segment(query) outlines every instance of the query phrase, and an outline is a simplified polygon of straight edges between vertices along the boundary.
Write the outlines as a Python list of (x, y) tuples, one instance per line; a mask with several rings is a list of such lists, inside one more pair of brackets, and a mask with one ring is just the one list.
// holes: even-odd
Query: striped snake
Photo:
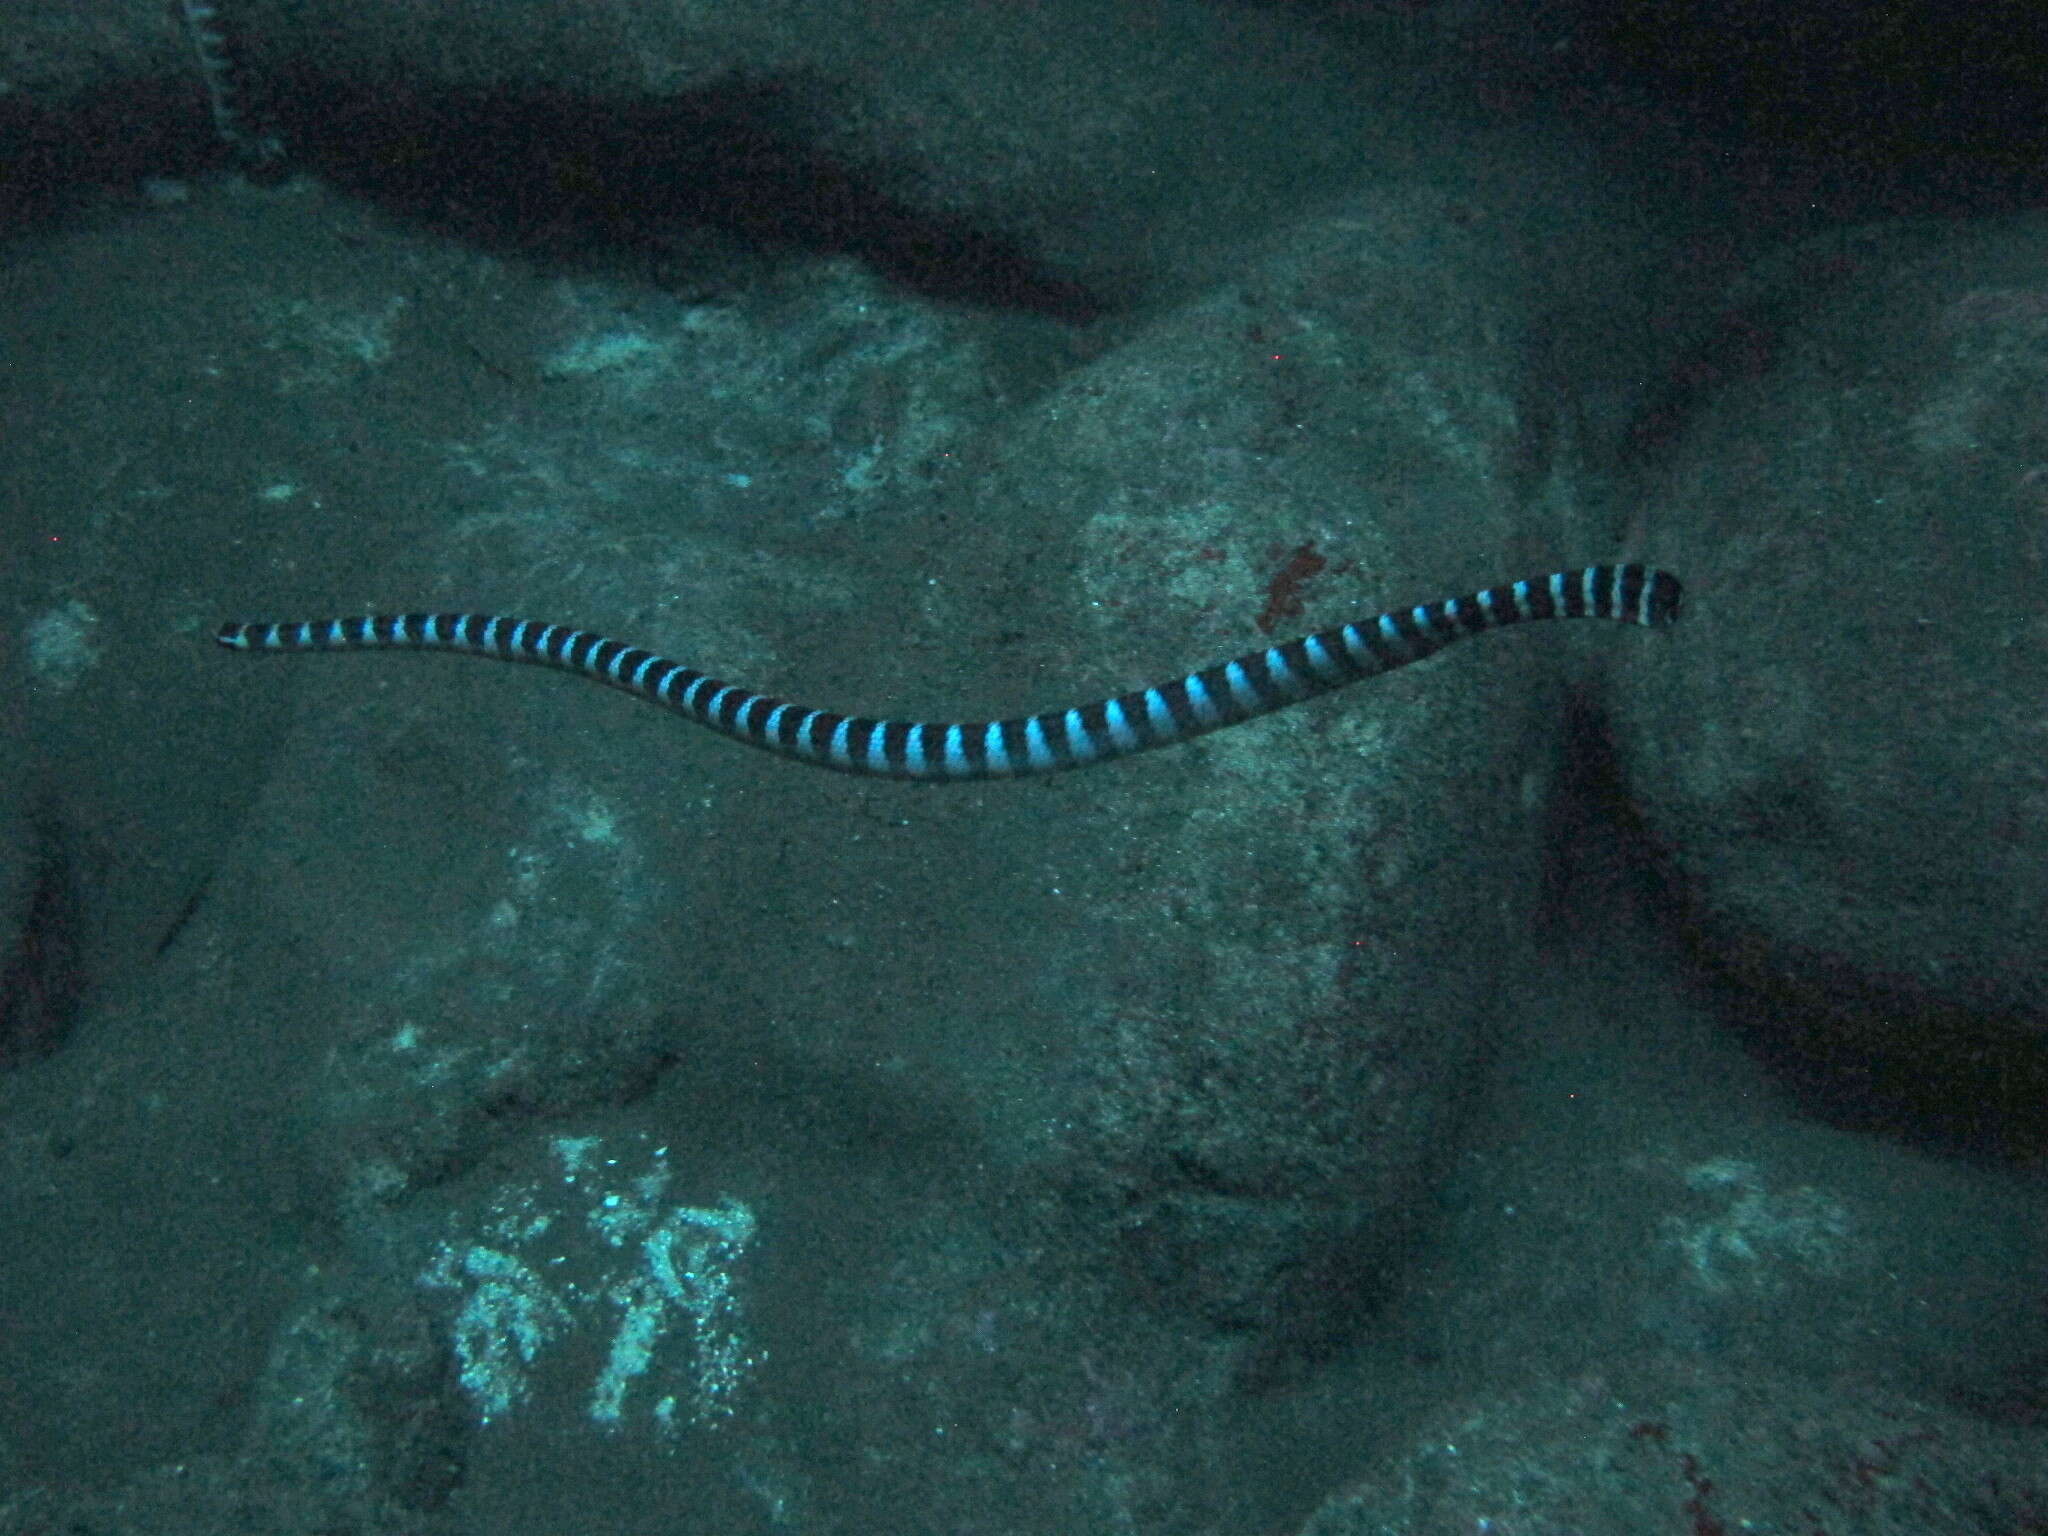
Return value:
[(1087, 766), (1192, 739), (1424, 659), (1457, 639), (1525, 621), (1593, 616), (1655, 627), (1677, 618), (1681, 584), (1667, 572), (1635, 563), (1570, 569), (1319, 631), (1158, 684), (1088, 704), (992, 722), (904, 722), (845, 715), (775, 699), (626, 643), (569, 627), (501, 616), (430, 613), (292, 622), (228, 623), (217, 632), (218, 644), (240, 651), (443, 650), (558, 667), (641, 696), (740, 742), (826, 769), (860, 775), (931, 781), (957, 781), (1042, 774)]

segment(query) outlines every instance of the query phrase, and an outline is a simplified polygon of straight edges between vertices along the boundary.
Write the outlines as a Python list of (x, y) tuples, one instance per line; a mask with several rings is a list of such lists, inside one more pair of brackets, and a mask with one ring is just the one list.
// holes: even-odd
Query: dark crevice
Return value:
[[(2048, 1158), (2048, 1046), (2022, 1021), (1999, 1018), (1991, 1005), (1976, 1011), (1820, 956), (1789, 957), (1769, 935), (1732, 932), (1701, 910), (1632, 808), (1618, 758), (1594, 703), (1581, 698), (1571, 706), (1570, 757), (1550, 836), (1552, 855), (1543, 917), (1551, 932), (1597, 945), (1600, 925), (1620, 902), (1672, 942), (1672, 960), (1693, 979), (1695, 994), (1804, 1115), (1820, 1123), (1936, 1152), (2003, 1163)], [(1810, 826), (1810, 818), (1772, 817), (1765, 832), (1780, 842)]]
[(87, 989), (83, 952), (84, 899), (80, 871), (69, 835), (55, 816), (43, 812), (31, 820), (22, 876), (11, 909), (0, 913), (7, 926), (0, 929), (0, 1071), (48, 1058), (62, 1047), (74, 1027)]
[(2020, 1021), (2000, 1020), (1858, 973), (1845, 964), (1831, 968), (1813, 959), (1798, 962), (1796, 982), (1785, 979), (1789, 968), (1773, 946), (1767, 963), (1744, 965), (1743, 957), (1755, 944), (1723, 934), (1697, 936), (1697, 963), (1726, 999), (1722, 1016), (1735, 1035), (1809, 1116), (1836, 1127), (1880, 1136), (1942, 1155), (1998, 1162), (2038, 1162), (2048, 1155), (2048, 1047)]
[(840, 253), (864, 261), (897, 285), (930, 298), (1085, 323), (1105, 311), (1102, 299), (1035, 259), (1020, 241), (964, 217), (917, 206), (898, 190), (913, 178), (881, 167), (857, 165), (819, 146), (844, 109), (831, 85), (815, 78), (735, 79), (691, 95), (639, 102), (598, 101), (559, 93), (353, 92), (341, 81), (303, 73), (272, 83), (292, 105), (274, 114), (298, 164), (364, 198), (469, 243), (563, 261), (678, 261), (722, 238), (761, 256)]
[(114, 198), (129, 199), (144, 179), (190, 177), (225, 168), (230, 157), (207, 123), (196, 81), (119, 77), (77, 94), (61, 112), (20, 95), (0, 95), (0, 235), (12, 236)]
[[(384, 81), (376, 90), (287, 62), (271, 61), (261, 76), (261, 121), (283, 140), (286, 155), (264, 172), (309, 174), (447, 238), (537, 261), (628, 273), (669, 286), (728, 282), (751, 265), (822, 253), (854, 257), (905, 289), (928, 298), (1082, 324), (1109, 312), (1108, 299), (1038, 258), (1021, 237), (964, 215), (918, 204), (913, 170), (853, 159), (826, 146), (857, 113), (832, 83), (812, 76), (730, 80), (690, 95), (626, 102), (536, 90), (471, 93)], [(248, 166), (212, 134), (195, 81), (129, 80), (78, 96), (64, 113), (0, 99), (0, 219), (13, 230), (110, 197), (127, 197), (144, 178), (192, 176)]]

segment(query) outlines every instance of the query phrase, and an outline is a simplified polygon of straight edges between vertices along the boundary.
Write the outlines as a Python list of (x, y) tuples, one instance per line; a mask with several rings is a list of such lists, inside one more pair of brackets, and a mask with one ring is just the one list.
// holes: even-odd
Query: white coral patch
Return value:
[(1666, 1217), (1661, 1227), (1664, 1240), (1679, 1252), (1689, 1273), (1703, 1290), (1774, 1290), (1791, 1270), (1826, 1274), (1838, 1268), (1851, 1226), (1845, 1207), (1810, 1185), (1772, 1191), (1755, 1164), (1731, 1157), (1709, 1159), (1684, 1171), (1685, 1184), (1696, 1193), (1710, 1197), (1720, 1209), (1701, 1218)]
[(97, 616), (83, 601), (73, 599), (39, 616), (28, 625), (26, 652), (30, 670), (41, 683), (57, 691), (68, 689), (97, 661), (99, 652), (92, 634), (99, 621)]
[[(551, 1353), (568, 1360), (601, 1353), (603, 1363), (586, 1391), (584, 1412), (593, 1423), (612, 1430), (640, 1422), (658, 1431), (730, 1418), (735, 1394), (762, 1357), (746, 1338), (738, 1268), (757, 1229), (753, 1211), (729, 1196), (707, 1207), (665, 1203), (671, 1173), (662, 1147), (625, 1159), (607, 1155), (601, 1138), (562, 1136), (551, 1143), (559, 1176), (498, 1192), (473, 1232), (441, 1242), (418, 1279), (427, 1288), (461, 1292), (452, 1331), (459, 1379), (485, 1425), (503, 1417), (532, 1394), (533, 1371)], [(553, 1345), (593, 1335), (609, 1342), (555, 1352)]]

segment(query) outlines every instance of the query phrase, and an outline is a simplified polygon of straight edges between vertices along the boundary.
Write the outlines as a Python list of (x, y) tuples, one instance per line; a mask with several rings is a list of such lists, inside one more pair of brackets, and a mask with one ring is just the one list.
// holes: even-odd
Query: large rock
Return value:
[(1730, 1372), (1655, 1359), (1597, 1364), (1571, 1380), (1540, 1380), (1448, 1407), (1347, 1494), (1331, 1500), (1302, 1527), (1301, 1536), (1378, 1536), (1385, 1532), (1509, 1532), (1540, 1536), (1630, 1536), (1651, 1531), (1825, 1530), (1833, 1536), (1912, 1536), (2037, 1524), (2048, 1489), (2040, 1469), (2038, 1436), (1872, 1382), (1845, 1379), (1818, 1386), (1804, 1378)]
[[(1527, 927), (1545, 869), (1544, 816), (1561, 756), (1562, 685), (1588, 652), (1645, 643), (1640, 635), (1546, 630), (1503, 638), (1177, 754), (1058, 785), (1059, 817), (1038, 835), (1064, 892), (1093, 917), (1060, 938), (1061, 1037), (1094, 1080), (1073, 1130), (1078, 1186), (1122, 1232), (1145, 1288), (1171, 1305), (1256, 1334), (1333, 1330), (1400, 1249), (1454, 1131), (1455, 1109), (1496, 1019), (1503, 980), (1532, 963)], [(1374, 607), (1448, 594), (1564, 557), (1537, 508), (1558, 467), (1537, 448), (1518, 394), (1528, 292), (1521, 277), (1432, 190), (1399, 188), (1292, 230), (1244, 273), (1077, 376), (1004, 437), (977, 501), (985, 527), (1020, 526), (985, 585), (1029, 675), (1095, 679), (1080, 695), (1114, 691)], [(1400, 233), (1426, 231), (1434, 256), (1417, 262)], [(1056, 545), (1035, 530), (1069, 526)]]
[[(2048, 712), (2048, 416), (2040, 409), (2048, 362), (2048, 221), (2033, 216), (1976, 228), (1881, 228), (1812, 243), (1767, 265), (1713, 325), (1720, 340), (1639, 436), (1652, 477), (1648, 501), (1658, 554), (1691, 578), (1686, 644), (1629, 650), (1613, 697), (1628, 783), (1652, 837), (1667, 850), (1703, 953), (1834, 1039), (1891, 1060), (1898, 1083), (1925, 1072), (1930, 1048), (1953, 1068), (1987, 1035), (2048, 1040)], [(1988, 1084), (1947, 1094), (1971, 1102)]]

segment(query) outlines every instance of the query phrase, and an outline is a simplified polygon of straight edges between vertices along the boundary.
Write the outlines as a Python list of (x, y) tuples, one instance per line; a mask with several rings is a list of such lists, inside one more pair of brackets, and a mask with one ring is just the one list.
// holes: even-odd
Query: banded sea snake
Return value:
[(275, 165), (284, 155), (283, 141), (275, 134), (253, 123), (245, 105), (245, 93), (237, 53), (221, 20), (217, 0), (178, 0), (178, 9), (206, 97), (216, 135), (246, 168), (261, 169)]
[(217, 632), (217, 643), (239, 651), (446, 650), (562, 668), (640, 696), (743, 743), (823, 768), (859, 775), (933, 781), (955, 781), (1040, 774), (1079, 768), (1191, 739), (1424, 659), (1457, 639), (1532, 619), (1596, 617), (1652, 626), (1673, 622), (1680, 606), (1681, 584), (1669, 573), (1636, 563), (1562, 571), (1319, 631), (1169, 681), (1089, 704), (998, 721), (970, 723), (888, 721), (841, 714), (782, 701), (615, 640), (561, 625), (498, 616), (428, 613), (295, 622), (228, 623)]

